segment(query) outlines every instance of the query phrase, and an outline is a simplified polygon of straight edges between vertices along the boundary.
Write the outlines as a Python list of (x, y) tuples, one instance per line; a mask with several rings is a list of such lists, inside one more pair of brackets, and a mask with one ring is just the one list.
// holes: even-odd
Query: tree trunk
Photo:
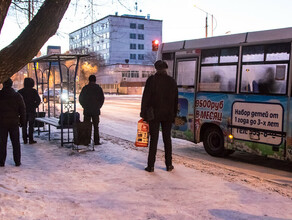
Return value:
[[(39, 10), (37, 14), (29, 24), (18, 37), (9, 45), (0, 51), (0, 84), (6, 80), (22, 68), (33, 59), (38, 52), (51, 36), (55, 34), (64, 15), (68, 7), (70, 0), (46, 0)], [(2, 0), (0, 0), (1, 5)]]
[(0, 32), (1, 34), (1, 30), (3, 26), (5, 18), (7, 14), (9, 7), (11, 3), (11, 0), (0, 0)]

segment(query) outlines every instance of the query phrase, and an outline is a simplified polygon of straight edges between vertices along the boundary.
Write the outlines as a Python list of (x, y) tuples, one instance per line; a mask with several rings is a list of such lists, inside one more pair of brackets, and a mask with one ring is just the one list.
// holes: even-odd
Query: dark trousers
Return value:
[(168, 121), (163, 121), (159, 122), (153, 121), (149, 121), (150, 142), (148, 158), (148, 166), (150, 167), (154, 167), (154, 165), (156, 157), (157, 147), (159, 135), (159, 131), (160, 125), (161, 124), (163, 140), (164, 144), (165, 156), (165, 162), (166, 166), (168, 166), (172, 165), (172, 151), (171, 132), (172, 122)]
[(94, 143), (96, 144), (100, 144), (99, 129), (99, 115), (87, 116), (89, 115), (84, 115), (84, 121), (87, 122), (91, 122), (91, 118), (92, 120), (92, 121), (94, 129)]
[(10, 139), (12, 143), (13, 151), (13, 156), (15, 164), (19, 164), (21, 160), (21, 153), (19, 137), (19, 128), (18, 126), (12, 127), (10, 128), (1, 126), (0, 131), (0, 164), (3, 165), (5, 164), (7, 153), (7, 142), (8, 134), (10, 135)]
[[(29, 138), (29, 141), (33, 141), (34, 138), (33, 137), (34, 128), (35, 118), (35, 113), (27, 113), (26, 116), (26, 121), (24, 125), (22, 127), (22, 133), (23, 141), (26, 142), (27, 142), (27, 138)], [(27, 132), (27, 127), (29, 128), (28, 131), (28, 135)]]

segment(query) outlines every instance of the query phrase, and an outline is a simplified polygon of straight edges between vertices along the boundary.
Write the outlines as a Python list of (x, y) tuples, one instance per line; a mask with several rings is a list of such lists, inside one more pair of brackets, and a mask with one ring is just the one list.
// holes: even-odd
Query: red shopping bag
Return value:
[(149, 131), (149, 124), (145, 121), (142, 120), (144, 119), (140, 119), (138, 122), (137, 133), (135, 144), (136, 147), (148, 147)]

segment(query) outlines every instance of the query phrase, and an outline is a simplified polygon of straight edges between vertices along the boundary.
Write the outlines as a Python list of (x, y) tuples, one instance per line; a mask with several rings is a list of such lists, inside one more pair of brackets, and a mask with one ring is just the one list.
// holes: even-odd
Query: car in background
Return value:
[(71, 92), (68, 93), (68, 90), (64, 89), (62, 91), (62, 95), (61, 93), (61, 89), (49, 89), (49, 93), (47, 88), (46, 90), (45, 88), (43, 95), (43, 101), (46, 103), (49, 101), (47, 100), (54, 101), (57, 103), (61, 103), (62, 100), (64, 104), (65, 103), (72, 102), (74, 101), (74, 94)]
[(55, 89), (45, 89), (43, 93), (43, 102), (46, 103), (47, 103), (49, 99), (49, 101), (53, 101), (57, 102), (59, 94), (60, 94), (60, 90), (58, 89), (53, 90)]
[(61, 92), (58, 94), (57, 99), (57, 103), (58, 101), (60, 104), (62, 99), (63, 103), (74, 102), (74, 95), (73, 93), (69, 91), (69, 92), (68, 94), (68, 90), (64, 89), (62, 91), (62, 95)]

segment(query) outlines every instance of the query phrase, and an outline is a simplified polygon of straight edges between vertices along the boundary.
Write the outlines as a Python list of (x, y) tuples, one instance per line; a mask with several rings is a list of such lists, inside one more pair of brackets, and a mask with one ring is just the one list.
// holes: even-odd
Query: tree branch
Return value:
[[(29, 63), (51, 36), (55, 34), (64, 15), (68, 7), (70, 0), (46, 0), (30, 23), (16, 39), (9, 45), (0, 51), (0, 83), (4, 81), (10, 77), (28, 63)], [(1, 2), (4, 0), (0, 0)]]

